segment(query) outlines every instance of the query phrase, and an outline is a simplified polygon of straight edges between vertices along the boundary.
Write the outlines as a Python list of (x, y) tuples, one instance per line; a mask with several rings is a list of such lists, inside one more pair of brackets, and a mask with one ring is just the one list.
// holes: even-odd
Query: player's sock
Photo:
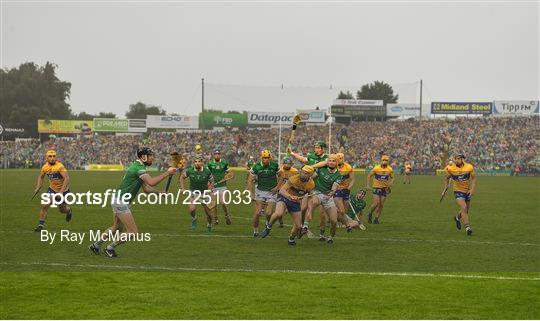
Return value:
[(304, 221), (303, 226), (303, 228), (308, 228), (309, 226), (308, 227), (309, 223), (310, 222)]
[(96, 241), (92, 244), (95, 246), (98, 247), (102, 246), (100, 245), (105, 242), (104, 240), (100, 239)]
[(320, 229), (320, 236), (324, 236), (325, 232), (325, 229)]
[(273, 224), (269, 224), (271, 223), (269, 222), (266, 223), (266, 228), (269, 229), (271, 229)]
[(114, 250), (115, 248), (118, 244), (115, 242), (113, 242), (111, 243), (107, 246), (108, 251), (109, 250)]
[(45, 224), (45, 220), (39, 220), (38, 225), (44, 226)]

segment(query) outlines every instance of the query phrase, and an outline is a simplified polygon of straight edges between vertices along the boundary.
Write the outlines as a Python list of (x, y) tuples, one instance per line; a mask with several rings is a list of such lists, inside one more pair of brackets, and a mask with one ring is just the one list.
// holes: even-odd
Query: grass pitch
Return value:
[[(183, 205), (134, 205), (132, 209), (140, 231), (152, 233), (151, 242), (124, 244), (118, 248), (119, 259), (91, 255), (87, 248), (88, 240), (81, 244), (69, 242), (42, 243), (33, 230), (37, 222), (38, 198), (29, 201), (38, 171), (0, 170), (0, 318), (106, 318), (157, 319), (162, 318), (305, 319), (411, 318), (540, 319), (540, 222), (539, 179), (526, 177), (479, 177), (477, 194), (472, 201), (471, 218), (474, 235), (470, 237), (455, 229), (452, 218), (457, 212), (451, 193), (439, 204), (442, 177), (414, 176), (412, 185), (403, 185), (399, 176), (385, 207), (381, 225), (368, 225), (368, 230), (348, 234), (341, 228), (332, 246), (313, 239), (301, 239), (296, 247), (289, 247), (286, 240), (289, 228), (273, 228), (271, 236), (263, 240), (251, 237), (251, 205), (231, 205), (233, 224), (226, 227), (221, 210), (220, 223), (212, 234), (205, 233), (203, 210), (198, 210), (199, 228), (192, 232), (187, 207)], [(50, 210), (46, 226), (51, 232), (66, 229), (76, 232), (107, 228), (112, 220), (111, 208), (91, 205), (73, 205), (74, 219), (68, 224), (55, 208)], [(70, 172), (72, 192), (99, 192), (118, 187), (122, 173), (106, 172)], [(228, 188), (244, 190), (245, 173), (238, 173)], [(365, 184), (365, 176), (357, 175), (358, 186)], [(317, 234), (318, 216), (310, 228)], [(291, 218), (284, 216), (287, 225)]]

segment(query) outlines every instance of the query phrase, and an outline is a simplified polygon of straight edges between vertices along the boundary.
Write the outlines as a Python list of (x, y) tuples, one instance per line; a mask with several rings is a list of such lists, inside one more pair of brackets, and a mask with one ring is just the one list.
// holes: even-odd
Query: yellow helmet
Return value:
[(56, 151), (52, 150), (48, 150), (46, 153), (46, 156), (56, 156)]
[(344, 153), (339, 152), (341, 153), (336, 153), (337, 161), (340, 163), (344, 162), (344, 157), (345, 157)]
[(271, 152), (268, 150), (265, 150), (261, 151), (261, 155), (260, 153), (261, 158), (266, 158), (266, 157), (270, 158), (271, 156)]
[(381, 161), (386, 161), (384, 160), (389, 161), (389, 159), (390, 159), (388, 155), (384, 155), (381, 157)]
[(313, 167), (309, 165), (305, 165), (300, 169), (303, 171), (310, 174), (313, 174), (315, 170), (314, 167)]

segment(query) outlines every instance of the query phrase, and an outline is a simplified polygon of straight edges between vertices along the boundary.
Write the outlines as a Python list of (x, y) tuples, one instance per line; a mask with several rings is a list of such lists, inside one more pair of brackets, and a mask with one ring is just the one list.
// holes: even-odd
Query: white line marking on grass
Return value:
[[(498, 245), (515, 246), (532, 246), (539, 247), (540, 244), (536, 243), (505, 242), (495, 241), (478, 241), (467, 239), (469, 240), (447, 240), (425, 239), (416, 239), (394, 238), (385, 238), (363, 237), (358, 238), (342, 237), (337, 237), (335, 238), (350, 241), (364, 241), (368, 240), (373, 241), (398, 242), (409, 243), (423, 242), (434, 243), (449, 243), (472, 244)], [(254, 239), (253, 235), (235, 235), (207, 234), (178, 234), (156, 233), (150, 233), (154, 236), (163, 237), (190, 237), (213, 238), (249, 238)], [(18, 233), (35, 234), (35, 232), (24, 230), (25, 231), (4, 230), (0, 230), (0, 233), (12, 233), (16, 234)], [(51, 231), (55, 233), (59, 231)]]
[(177, 267), (151, 266), (116, 265), (94, 264), (74, 264), (46, 262), (0, 262), (1, 265), (41, 266), (62, 267), (91, 268), (118, 269), (140, 270), (157, 271), (155, 270), (168, 271), (203, 272), (249, 272), (272, 273), (287, 273), (310, 274), (333, 275), (356, 275), (379, 276), (414, 277), (446, 278), (467, 279), (482, 279), (505, 280), (534, 281), (540, 281), (540, 277), (517, 277), (495, 276), (484, 275), (466, 274), (461, 275), (457, 274), (419, 273), (411, 272), (373, 272), (351, 271), (325, 271), (303, 270), (285, 270), (263, 269), (222, 268), (207, 268)]

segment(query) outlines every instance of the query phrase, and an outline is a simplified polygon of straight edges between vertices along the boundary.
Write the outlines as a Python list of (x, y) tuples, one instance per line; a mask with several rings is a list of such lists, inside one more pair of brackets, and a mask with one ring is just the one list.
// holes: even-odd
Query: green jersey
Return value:
[(356, 214), (360, 214), (362, 211), (366, 206), (366, 202), (362, 199), (357, 199), (356, 196), (352, 196), (349, 201), (350, 205), (348, 205), (347, 214), (350, 218), (355, 218)]
[(336, 168), (332, 173), (328, 167), (322, 167), (317, 170), (317, 175), (314, 180), (315, 180), (315, 190), (322, 193), (326, 194), (330, 192), (334, 183), (340, 183), (343, 177)]
[(224, 160), (220, 159), (219, 161), (215, 161), (213, 158), (208, 164), (207, 166), (210, 171), (211, 172), (215, 182), (215, 187), (226, 187), (227, 183), (226, 182), (218, 183), (218, 182), (224, 178), (226, 174), (229, 170), (229, 165), (227, 164), (229, 163)]
[(315, 153), (311, 152), (307, 154), (307, 165), (313, 165), (320, 162), (327, 160), (328, 156), (328, 155), (324, 153), (318, 156)]
[(202, 192), (208, 189), (208, 183), (214, 179), (211, 172), (207, 167), (203, 167), (199, 170), (196, 170), (194, 166), (192, 166), (185, 170), (185, 177), (190, 178), (190, 184), (189, 189), (192, 191), (198, 191)]
[(118, 189), (120, 193), (121, 200), (123, 195), (128, 194), (130, 195), (127, 202), (130, 203), (134, 199), (136, 194), (138, 193), (143, 183), (141, 177), (146, 174), (146, 166), (142, 162), (138, 161), (134, 161), (126, 170), (121, 183)]
[(255, 163), (251, 169), (250, 173), (257, 177), (257, 189), (264, 191), (269, 191), (277, 186), (277, 178), (276, 174), (278, 173), (279, 169), (279, 164), (271, 160), (268, 165), (264, 165), (260, 162)]

